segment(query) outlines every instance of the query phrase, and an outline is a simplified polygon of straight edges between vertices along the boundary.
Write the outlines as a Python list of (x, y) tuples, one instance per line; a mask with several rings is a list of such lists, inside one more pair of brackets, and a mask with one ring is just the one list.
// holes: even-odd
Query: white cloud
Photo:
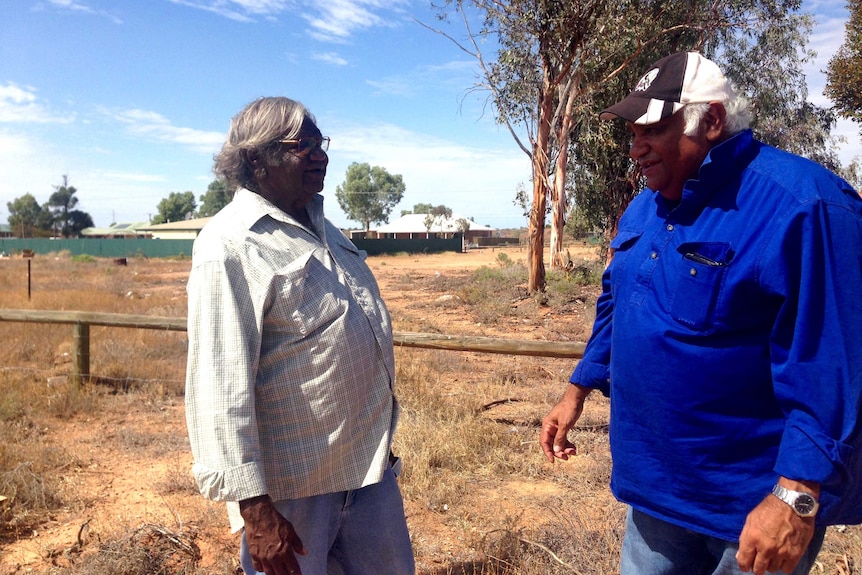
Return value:
[[(355, 31), (383, 25), (387, 22), (366, 7), (367, 2), (351, 0), (331, 0), (317, 5), (319, 16), (306, 16), (313, 29), (309, 32), (313, 37), (321, 40), (340, 41), (346, 39)], [(377, 7), (372, 3), (372, 8)]]
[[(311, 25), (308, 34), (321, 41), (343, 43), (356, 32), (374, 27), (389, 26), (391, 21), (383, 15), (388, 12), (398, 12), (401, 7), (409, 4), (408, 0), (329, 0), (325, 3), (312, 0), (168, 0), (172, 3), (206, 11), (237, 21), (252, 22), (257, 17), (273, 19), (284, 14), (291, 16), (298, 13)], [(56, 0), (69, 3), (73, 0)]]
[(140, 109), (131, 109), (112, 113), (111, 117), (126, 125), (127, 130), (130, 134), (154, 141), (180, 144), (194, 151), (204, 153), (212, 153), (218, 150), (224, 141), (224, 134), (219, 132), (210, 132), (190, 128), (175, 126), (169, 120), (159, 113)]
[(117, 24), (122, 24), (122, 20), (115, 16), (103, 10), (97, 10), (84, 3), (73, 0), (49, 0), (50, 4), (55, 7), (60, 9), (105, 17)]
[(319, 61), (330, 64), (338, 66), (346, 66), (348, 63), (348, 61), (335, 52), (328, 52), (326, 53), (317, 53), (313, 54), (312, 58)]
[(66, 116), (53, 113), (46, 104), (40, 102), (36, 95), (36, 90), (31, 87), (21, 87), (11, 82), (4, 85), (0, 83), (0, 123), (38, 123), (42, 124), (53, 123), (69, 123), (74, 120), (74, 116)]
[(202, 10), (239, 22), (251, 22), (254, 20), (242, 11), (235, 10), (231, 3), (224, 0), (204, 0), (200, 1), (182, 0), (168, 0), (175, 4)]

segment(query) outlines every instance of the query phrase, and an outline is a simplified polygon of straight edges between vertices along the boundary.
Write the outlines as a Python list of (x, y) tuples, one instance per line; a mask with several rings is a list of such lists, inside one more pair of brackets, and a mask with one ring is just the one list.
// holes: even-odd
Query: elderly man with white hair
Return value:
[(862, 199), (848, 183), (817, 164), (756, 141), (748, 127), (747, 103), (733, 89), (717, 65), (696, 52), (683, 52), (664, 57), (648, 69), (628, 97), (603, 112), (601, 118), (625, 120), (633, 136), (630, 151), (648, 187), (631, 201), (611, 245), (614, 255), (604, 275), (593, 332), (565, 394), (543, 421), (540, 444), (548, 460), (567, 459), (577, 452), (566, 436), (581, 415), (587, 395), (596, 388), (611, 398), (612, 492), (629, 507), (621, 564), (621, 575), (717, 575), (744, 573), (808, 574), (821, 545), (827, 524), (862, 522), (862, 223)]

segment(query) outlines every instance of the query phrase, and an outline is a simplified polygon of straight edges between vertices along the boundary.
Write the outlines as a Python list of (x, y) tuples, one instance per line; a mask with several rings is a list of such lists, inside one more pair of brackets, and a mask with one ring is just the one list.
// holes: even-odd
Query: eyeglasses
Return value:
[(329, 149), (330, 137), (305, 137), (297, 139), (282, 139), (276, 140), (276, 142), (296, 146), (290, 151), (296, 155), (304, 157), (317, 150), (325, 152)]

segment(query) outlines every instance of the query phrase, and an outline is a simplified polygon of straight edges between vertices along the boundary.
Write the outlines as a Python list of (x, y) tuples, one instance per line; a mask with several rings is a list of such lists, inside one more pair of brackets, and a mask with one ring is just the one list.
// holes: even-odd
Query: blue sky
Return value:
[[(78, 208), (89, 213), (98, 227), (117, 222), (146, 221), (157, 212), (157, 203), (172, 192), (193, 191), (198, 198), (213, 179), (211, 158), (221, 145), (231, 117), (250, 101), (260, 96), (284, 95), (301, 101), (314, 113), (324, 134), (333, 138), (325, 190), (327, 215), (340, 227), (358, 227), (339, 208), (334, 194), (351, 162), (367, 162), (403, 176), (407, 190), (393, 217), (419, 203), (445, 204), (459, 214), (491, 227), (523, 227), (527, 222), (513, 200), (518, 184), (529, 186), (529, 161), (505, 128), (496, 125), (482, 95), (468, 93), (478, 75), (474, 61), (451, 42), (416, 23), (436, 24), (428, 0), (122, 0), (0, 0), (0, 209), (0, 223), (8, 218), (7, 202), (28, 193), (44, 204), (66, 173), (78, 192)], [(805, 1), (804, 8), (815, 15), (818, 23), (810, 42), (820, 57), (806, 69), (812, 102), (826, 106), (821, 70), (843, 40), (847, 14), (844, 0)], [(857, 125), (842, 121), (837, 132), (850, 138), (840, 153), (845, 163), (862, 152)]]

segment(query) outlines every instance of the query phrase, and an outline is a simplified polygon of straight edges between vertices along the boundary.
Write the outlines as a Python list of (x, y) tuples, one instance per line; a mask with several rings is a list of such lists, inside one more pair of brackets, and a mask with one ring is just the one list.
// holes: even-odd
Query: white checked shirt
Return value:
[[(194, 244), (192, 268), (187, 288), (189, 348), (186, 389), (186, 416), (194, 459), (193, 472), (202, 494), (212, 500), (234, 502), (267, 493), (274, 501), (355, 489), (381, 481), (399, 411), (392, 387), (395, 375), (390, 317), (362, 253), (323, 215), (323, 198), (318, 195), (308, 207), (314, 233), (260, 196), (248, 190), (239, 190), (232, 201), (204, 227)], [(229, 505), (232, 529), (242, 527), (237, 504)]]

